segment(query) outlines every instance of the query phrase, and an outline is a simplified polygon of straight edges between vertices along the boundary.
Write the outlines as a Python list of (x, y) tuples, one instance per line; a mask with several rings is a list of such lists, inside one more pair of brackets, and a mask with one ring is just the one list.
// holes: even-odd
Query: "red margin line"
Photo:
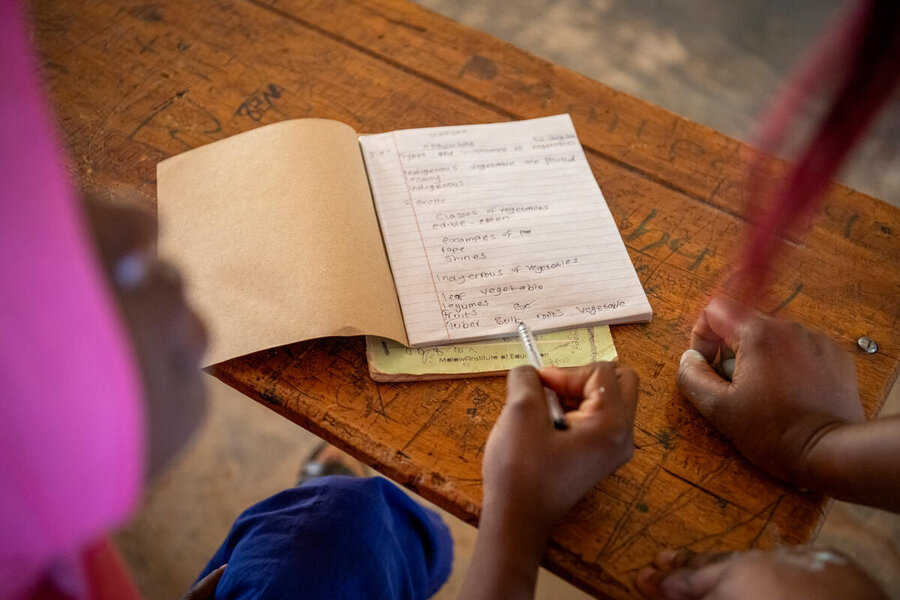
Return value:
[(434, 278), (432, 267), (431, 267), (418, 219), (411, 196), (408, 179), (407, 179), (398, 146), (396, 140), (395, 131), (391, 133), (393, 143), (397, 154), (398, 162), (401, 172), (403, 176), (409, 204), (413, 214), (423, 251), (429, 270), (438, 307), (447, 336), (449, 342), (451, 338), (445, 317), (444, 317), (439, 295)]

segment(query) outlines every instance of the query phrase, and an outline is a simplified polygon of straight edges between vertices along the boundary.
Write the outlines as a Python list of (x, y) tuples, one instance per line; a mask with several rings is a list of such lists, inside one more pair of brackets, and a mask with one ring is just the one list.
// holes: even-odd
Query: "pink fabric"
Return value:
[(138, 500), (143, 478), (143, 416), (138, 375), (132, 352), (113, 300), (103, 278), (73, 190), (67, 177), (41, 92), (36, 60), (30, 51), (21, 8), (16, 1), (0, 0), (0, 273), (0, 379), (2, 402), (0, 421), (0, 597), (19, 598), (51, 561), (60, 563), (129, 515)]

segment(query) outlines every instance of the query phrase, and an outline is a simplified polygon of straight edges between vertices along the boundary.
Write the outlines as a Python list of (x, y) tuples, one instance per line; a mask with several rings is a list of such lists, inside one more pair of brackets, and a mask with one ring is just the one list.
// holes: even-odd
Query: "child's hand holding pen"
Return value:
[[(541, 549), (554, 525), (587, 491), (630, 459), (634, 450), (632, 432), (638, 389), (638, 378), (633, 370), (604, 362), (573, 368), (547, 367), (539, 373), (531, 367), (518, 367), (508, 373), (506, 405), (488, 439), (483, 466), (484, 488), (483, 521), (489, 518), (502, 527), (522, 528), (521, 534), (512, 537), (530, 548)], [(560, 432), (549, 425), (545, 386), (558, 394), (568, 403), (578, 404), (576, 409), (566, 413), (568, 429)]]
[[(587, 366), (563, 369), (550, 367), (538, 371), (529, 366), (516, 367), (508, 375), (506, 404), (488, 438), (482, 466), (483, 482), (483, 499), (478, 538), (469, 573), (460, 598), (504, 598), (531, 597), (540, 560), (554, 526), (586, 492), (629, 460), (634, 450), (632, 431), (638, 390), (638, 378), (633, 370), (610, 363), (594, 363)], [(545, 385), (577, 409), (566, 413), (567, 430), (555, 429), (549, 421)]]
[[(478, 538), (469, 571), (460, 598), (532, 598), (539, 563), (550, 534), (559, 520), (586, 492), (629, 460), (634, 450), (632, 431), (638, 391), (638, 378), (633, 370), (610, 363), (595, 363), (585, 366), (565, 369), (550, 367), (538, 371), (529, 366), (516, 367), (508, 375), (506, 404), (488, 438), (482, 466), (483, 499)], [(549, 423), (545, 386), (560, 396), (569, 405), (578, 407), (566, 414), (567, 429), (561, 432)]]

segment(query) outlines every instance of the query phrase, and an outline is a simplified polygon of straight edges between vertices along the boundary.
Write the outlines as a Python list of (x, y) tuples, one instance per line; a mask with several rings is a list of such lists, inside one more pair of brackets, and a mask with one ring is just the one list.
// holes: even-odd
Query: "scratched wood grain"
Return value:
[[(743, 167), (753, 152), (738, 142), (410, 4), (380, 0), (289, 0), (165, 2), (42, 0), (33, 4), (34, 33), (61, 131), (77, 178), (87, 187), (141, 195), (151, 207), (155, 202), (155, 163), (169, 156), (255, 127), (289, 118), (320, 117), (342, 120), (362, 132), (525, 118), (571, 112), (590, 164), (604, 192), (655, 312), (653, 323), (613, 328), (620, 358), (642, 376), (634, 459), (580, 502), (556, 530), (544, 561), (549, 568), (599, 597), (631, 598), (635, 573), (662, 547), (688, 547), (700, 552), (809, 542), (823, 521), (828, 501), (784, 487), (747, 464), (678, 394), (673, 378), (695, 316), (726, 269), (741, 226)], [(361, 338), (310, 341), (262, 352), (216, 366), (215, 376), (471, 523), (477, 522), (481, 497), (480, 466), (485, 440), (503, 404), (502, 378), (420, 383), (376, 384), (368, 377)], [(852, 190), (835, 185), (805, 238), (786, 239), (776, 288), (761, 308), (823, 329), (853, 353), (857, 336), (867, 333), (882, 345), (878, 355), (856, 354), (865, 413), (875, 415), (898, 371), (900, 211)], [(775, 182), (784, 166), (771, 160), (766, 171)]]

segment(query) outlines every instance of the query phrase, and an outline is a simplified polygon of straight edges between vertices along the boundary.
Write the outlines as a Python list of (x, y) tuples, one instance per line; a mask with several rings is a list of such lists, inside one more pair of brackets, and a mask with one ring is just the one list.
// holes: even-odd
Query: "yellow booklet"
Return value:
[[(529, 364), (519, 336), (471, 343), (418, 348), (409, 348), (389, 339), (372, 336), (366, 336), (367, 356), (370, 374), (377, 381), (400, 381), (427, 380), (498, 375), (516, 366)], [(618, 358), (608, 326), (596, 326), (545, 333), (535, 336), (537, 346), (545, 365), (562, 367), (577, 366), (597, 361), (609, 361)]]

